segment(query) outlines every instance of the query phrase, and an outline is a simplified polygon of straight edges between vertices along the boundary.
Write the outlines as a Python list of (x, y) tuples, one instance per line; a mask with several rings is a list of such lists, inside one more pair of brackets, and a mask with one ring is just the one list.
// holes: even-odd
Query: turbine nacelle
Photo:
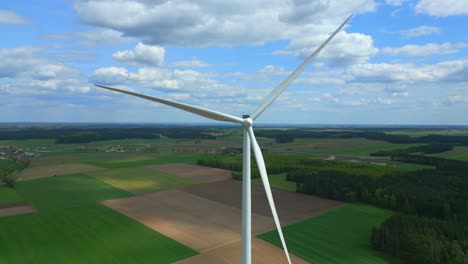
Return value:
[(244, 120), (243, 118), (242, 126), (247, 129), (251, 127), (252, 127), (253, 123), (253, 121), (250, 117), (246, 116), (248, 117), (246, 118), (245, 119), (243, 115)]

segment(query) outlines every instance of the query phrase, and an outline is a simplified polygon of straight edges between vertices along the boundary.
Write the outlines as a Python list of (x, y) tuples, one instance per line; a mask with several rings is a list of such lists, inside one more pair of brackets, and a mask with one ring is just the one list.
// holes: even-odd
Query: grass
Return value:
[(17, 169), (18, 167), (18, 166), (15, 162), (8, 160), (1, 160), (0, 158), (0, 173), (5, 169), (9, 167), (14, 167), (12, 168)]
[[(377, 226), (392, 214), (391, 212), (374, 207), (360, 204), (351, 204), (319, 216), (283, 228), (289, 251), (294, 254), (310, 262), (317, 264), (336, 264), (340, 263), (355, 264), (372, 264), (399, 263), (395, 260), (393, 260), (373, 250), (371, 246), (371, 230), (373, 226)], [(276, 231), (272, 231), (258, 236), (280, 247), (281, 243)]]
[(81, 174), (75, 174), (73, 175), (59, 176), (26, 181), (21, 181), (17, 183), (16, 187), (18, 191), (25, 199), (33, 204), (33, 206), (40, 210), (63, 208), (99, 202), (105, 200), (116, 198), (132, 196), (132, 194), (124, 190), (118, 189), (108, 184), (93, 177)]
[(23, 202), (25, 201), (21, 195), (20, 196), (16, 189), (9, 187), (0, 187), (0, 205), (3, 204), (9, 204)]
[[(296, 184), (295, 182), (287, 181), (286, 178), (286, 173), (283, 173), (279, 174), (275, 174), (269, 175), (269, 181), (271, 186), (280, 189), (288, 191), (295, 192), (296, 190)], [(252, 179), (252, 182), (259, 184), (263, 184), (261, 178), (254, 178), (256, 179)]]
[(196, 255), (196, 252), (141, 224), (104, 206), (96, 205), (79, 207), (0, 218), (0, 243), (2, 247), (0, 257), (0, 263), (19, 264), (39, 263), (60, 264), (64, 263), (77, 264), (85, 263), (90, 264), (115, 263), (170, 263)]
[[(422, 144), (396, 144), (383, 141), (371, 140), (361, 138), (343, 139), (315, 138), (310, 139), (295, 139), (294, 143), (280, 144), (275, 144), (271, 151), (278, 151), (280, 147), (286, 149), (291, 148), (294, 153), (305, 154), (314, 154), (337, 155), (368, 156), (371, 153), (378, 151), (397, 149), (405, 148), (413, 146), (424, 145)], [(269, 148), (268, 146), (264, 146), (265, 148)]]
[(97, 178), (118, 188), (137, 194), (152, 192), (177, 188), (198, 183), (195, 180), (187, 179), (166, 174), (152, 169), (141, 167), (134, 167), (132, 168), (127, 168), (107, 170), (88, 173), (86, 174)]
[(136, 167), (140, 166), (161, 164), (172, 163), (184, 163), (195, 164), (198, 159), (208, 156), (207, 154), (180, 154), (178, 155), (167, 155), (152, 157), (132, 158), (126, 159), (122, 159), (99, 161), (88, 161), (87, 163), (98, 166), (106, 168), (121, 168)]
[(459, 160), (468, 161), (468, 146), (455, 146), (452, 150), (440, 153), (430, 155), (432, 156)]

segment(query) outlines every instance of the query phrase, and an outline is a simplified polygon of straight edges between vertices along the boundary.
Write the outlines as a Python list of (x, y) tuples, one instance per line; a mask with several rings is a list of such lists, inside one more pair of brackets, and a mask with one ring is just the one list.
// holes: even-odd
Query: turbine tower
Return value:
[(267, 108), (290, 84), (336, 35), (352, 17), (351, 14), (309, 57), (272, 91), (268, 94), (254, 113), (250, 115), (244, 115), (240, 118), (231, 115), (208, 109), (183, 103), (145, 95), (129, 91), (123, 90), (101, 85), (95, 85), (98, 87), (113, 91), (138, 97), (163, 104), (202, 116), (213, 120), (237, 123), (243, 127), (243, 177), (242, 200), (242, 264), (251, 264), (251, 183), (250, 164), (251, 160), (250, 156), (252, 148), (261, 177), (274, 220), (288, 263), (291, 264), (290, 258), (283, 234), (273, 198), (265, 164), (261, 149), (256, 139), (252, 128), (254, 120), (258, 118)]

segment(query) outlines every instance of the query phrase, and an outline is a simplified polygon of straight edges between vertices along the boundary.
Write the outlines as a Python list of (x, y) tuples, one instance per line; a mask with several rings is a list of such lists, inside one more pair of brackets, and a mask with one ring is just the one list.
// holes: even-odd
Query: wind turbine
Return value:
[(242, 202), (242, 264), (251, 264), (251, 178), (250, 167), (251, 158), (250, 156), (252, 148), (261, 177), (274, 220), (284, 251), (289, 264), (292, 264), (284, 238), (276, 209), (271, 190), (264, 160), (261, 150), (256, 139), (252, 128), (254, 120), (260, 116), (267, 108), (290, 84), (335, 36), (344, 26), (350, 20), (352, 16), (351, 14), (310, 56), (271, 92), (264, 99), (256, 111), (250, 115), (243, 115), (241, 118), (209, 109), (169, 100), (145, 95), (129, 91), (123, 90), (101, 85), (96, 85), (97, 87), (142, 98), (177, 108), (189, 112), (214, 120), (237, 123), (241, 124), (243, 128), (243, 179)]

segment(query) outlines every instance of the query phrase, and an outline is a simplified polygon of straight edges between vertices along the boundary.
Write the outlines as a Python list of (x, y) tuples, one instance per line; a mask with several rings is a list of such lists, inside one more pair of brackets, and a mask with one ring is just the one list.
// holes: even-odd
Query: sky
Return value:
[(328, 0), (241, 0), (237, 1), (189, 0), (53, 0), (33, 1), (0, 1), (0, 122), (210, 122), (204, 118), (152, 102), (96, 88), (94, 84), (108, 85), (208, 108), (237, 116), (253, 113), (265, 96), (284, 79), (334, 31), (352, 13), (353, 18), (322, 52), (290, 86), (257, 120), (262, 123), (295, 124), (468, 125), (468, 0), (358, 0), (350, 1)]

